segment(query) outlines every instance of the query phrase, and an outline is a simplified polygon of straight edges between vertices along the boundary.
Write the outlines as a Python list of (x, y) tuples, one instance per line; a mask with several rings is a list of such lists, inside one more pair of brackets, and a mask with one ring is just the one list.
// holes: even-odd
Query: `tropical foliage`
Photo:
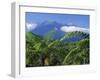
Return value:
[(31, 32), (26, 32), (26, 67), (44, 66), (48, 66), (65, 65), (74, 65), (89, 64), (90, 60), (89, 62), (89, 34), (87, 33), (77, 31), (73, 32), (66, 33), (66, 34), (59, 39), (53, 39), (53, 38), (55, 31), (53, 30), (51, 31), (47, 33), (46, 33), (44, 37), (42, 37)]

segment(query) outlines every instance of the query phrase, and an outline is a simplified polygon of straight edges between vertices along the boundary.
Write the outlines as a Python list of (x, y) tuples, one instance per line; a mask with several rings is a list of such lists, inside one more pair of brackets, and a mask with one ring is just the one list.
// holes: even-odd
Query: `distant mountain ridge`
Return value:
[(41, 36), (43, 36), (47, 33), (52, 30), (55, 30), (55, 39), (59, 39), (61, 37), (66, 33), (60, 30), (61, 26), (65, 25), (64, 24), (58, 23), (54, 21), (49, 21), (51, 22), (47, 21), (44, 21), (46, 22), (43, 22), (37, 26), (38, 27), (33, 30), (32, 31), (32, 32)]
[[(59, 39), (58, 40), (65, 42), (75, 42), (83, 39), (87, 39), (85, 38), (89, 39), (89, 34), (87, 33), (76, 31), (67, 33), (64, 35)], [(33, 39), (34, 40), (35, 38), (35, 41), (38, 40), (36, 41), (41, 40), (45, 38), (31, 32), (27, 32), (26, 35), (27, 40)], [(56, 40), (54, 39), (53, 39), (51, 35), (54, 34), (50, 32), (50, 33), (44, 36), (46, 37), (47, 36), (48, 38), (50, 34), (51, 39)]]
[(78, 31), (73, 31), (75, 32), (70, 32), (64, 35), (60, 40), (61, 41), (74, 42), (87, 38), (89, 39), (89, 34), (87, 33), (82, 32)]
[(47, 34), (47, 36), (50, 35), (54, 35), (51, 37), (55, 40), (59, 40), (63, 41), (72, 42), (78, 41), (85, 38), (89, 38), (89, 33), (85, 33), (80, 31), (66, 32), (62, 31), (61, 28), (61, 27), (66, 25), (69, 26), (71, 25), (63, 24), (59, 23), (55, 21), (45, 21), (41, 23), (35, 28), (35, 29), (31, 31), (31, 35), (33, 33), (34, 36), (37, 36), (41, 38), (45, 37)]

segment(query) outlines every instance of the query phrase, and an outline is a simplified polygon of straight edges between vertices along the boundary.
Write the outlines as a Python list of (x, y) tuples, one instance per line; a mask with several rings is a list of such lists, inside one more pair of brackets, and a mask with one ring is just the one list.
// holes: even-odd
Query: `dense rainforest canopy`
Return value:
[(89, 64), (90, 60), (89, 59), (89, 34), (87, 33), (82, 32), (78, 31), (71, 32), (67, 33), (59, 39), (53, 39), (54, 33), (53, 35), (54, 31), (53, 30), (51, 31), (47, 33), (46, 33), (44, 37), (42, 37), (34, 33), (30, 32), (26, 32), (26, 67), (30, 67), (43, 66), (55, 66), (59, 65), (57, 66), (64, 65), (78, 65)]

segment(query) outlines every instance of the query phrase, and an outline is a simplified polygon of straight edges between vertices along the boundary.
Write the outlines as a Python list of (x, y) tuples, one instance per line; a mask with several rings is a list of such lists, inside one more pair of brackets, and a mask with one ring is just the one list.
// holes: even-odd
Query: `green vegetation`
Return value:
[[(89, 62), (89, 34), (81, 32), (75, 31), (77, 32), (71, 32), (66, 34), (59, 40), (54, 40), (52, 39), (54, 32), (55, 31), (51, 31), (49, 32), (43, 37), (41, 37), (31, 32), (26, 32), (26, 67), (30, 67), (43, 66), (48, 66), (65, 65), (74, 65), (89, 64), (90, 60)], [(63, 41), (64, 40), (70, 38), (74, 36), (77, 36), (75, 35), (79, 35), (83, 38), (75, 42), (71, 42)]]

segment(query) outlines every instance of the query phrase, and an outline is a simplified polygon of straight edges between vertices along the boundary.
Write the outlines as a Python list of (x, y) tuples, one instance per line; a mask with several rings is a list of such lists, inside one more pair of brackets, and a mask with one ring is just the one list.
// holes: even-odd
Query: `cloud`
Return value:
[(75, 26), (62, 26), (61, 29), (62, 31), (67, 32), (79, 31), (87, 33), (89, 33), (89, 29), (79, 27)]
[(35, 29), (37, 26), (37, 24), (35, 23), (26, 23), (27, 31), (31, 31)]

